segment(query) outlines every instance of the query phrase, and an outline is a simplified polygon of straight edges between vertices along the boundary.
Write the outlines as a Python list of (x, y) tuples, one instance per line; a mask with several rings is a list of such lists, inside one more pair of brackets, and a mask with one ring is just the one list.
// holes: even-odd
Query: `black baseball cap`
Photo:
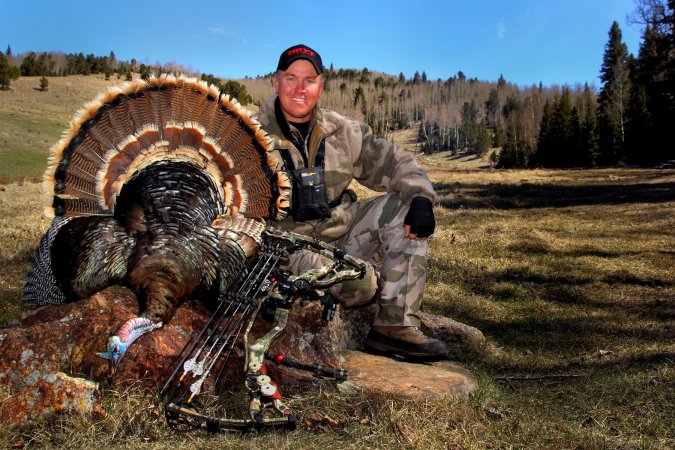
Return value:
[(277, 70), (285, 71), (295, 61), (301, 59), (305, 59), (311, 62), (319, 75), (323, 72), (323, 67), (321, 57), (316, 51), (305, 45), (300, 44), (291, 47), (284, 51), (280, 56)]

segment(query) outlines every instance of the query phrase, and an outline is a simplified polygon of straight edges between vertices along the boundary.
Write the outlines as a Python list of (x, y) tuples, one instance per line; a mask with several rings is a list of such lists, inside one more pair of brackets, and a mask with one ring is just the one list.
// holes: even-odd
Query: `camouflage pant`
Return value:
[[(330, 290), (340, 301), (343, 306), (349, 307), (367, 304), (376, 296), (377, 310), (373, 325), (394, 325), (419, 326), (420, 320), (417, 314), (421, 308), (425, 281), (428, 245), (427, 240), (414, 241), (404, 238), (403, 221), (408, 209), (403, 204), (398, 194), (389, 194), (383, 196), (371, 198), (359, 203), (355, 221), (346, 235), (331, 243), (368, 263), (366, 276), (362, 279), (349, 281), (333, 286)], [(292, 254), (287, 268), (294, 273), (299, 273), (312, 268), (318, 268), (327, 263), (327, 259), (314, 253), (305, 251)], [(379, 271), (374, 267), (379, 266)]]

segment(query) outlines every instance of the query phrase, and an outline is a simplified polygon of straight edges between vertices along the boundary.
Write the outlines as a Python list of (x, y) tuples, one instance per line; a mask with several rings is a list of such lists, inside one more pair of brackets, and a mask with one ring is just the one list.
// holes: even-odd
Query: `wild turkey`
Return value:
[(47, 198), (46, 213), (55, 217), (50, 229), (43, 236), (26, 279), (24, 300), (33, 305), (68, 302), (86, 297), (112, 284), (128, 285), (137, 295), (141, 303), (141, 318), (132, 319), (109, 341), (108, 352), (100, 354), (116, 365), (126, 346), (139, 335), (169, 320), (181, 300), (193, 293), (217, 293), (226, 288), (244, 267), (246, 257), (252, 254), (264, 225), (260, 218), (281, 219), (288, 207), (289, 181), (282, 172), (276, 172), (277, 160), (268, 153), (269, 138), (235, 101), (213, 86), (187, 78), (164, 75), (112, 89), (84, 107), (73, 121), (70, 128), (53, 148), (43, 186)]

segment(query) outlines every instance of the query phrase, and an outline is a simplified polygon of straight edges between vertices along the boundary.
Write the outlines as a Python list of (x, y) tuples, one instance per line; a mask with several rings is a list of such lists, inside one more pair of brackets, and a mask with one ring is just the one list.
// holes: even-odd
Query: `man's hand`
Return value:
[(432, 203), (429, 199), (422, 197), (414, 197), (408, 212), (404, 219), (404, 237), (413, 240), (417, 240), (429, 237), (435, 231), (435, 220)]

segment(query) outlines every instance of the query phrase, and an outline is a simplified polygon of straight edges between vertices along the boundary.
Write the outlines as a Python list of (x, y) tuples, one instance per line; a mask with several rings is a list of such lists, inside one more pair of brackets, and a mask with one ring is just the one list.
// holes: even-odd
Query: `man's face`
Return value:
[(274, 78), (274, 86), (279, 98), (283, 114), (289, 122), (303, 123), (311, 119), (312, 112), (316, 105), (323, 90), (323, 80), (321, 75), (318, 75), (312, 63), (307, 60), (301, 59), (293, 62), (286, 71), (279, 71)]

